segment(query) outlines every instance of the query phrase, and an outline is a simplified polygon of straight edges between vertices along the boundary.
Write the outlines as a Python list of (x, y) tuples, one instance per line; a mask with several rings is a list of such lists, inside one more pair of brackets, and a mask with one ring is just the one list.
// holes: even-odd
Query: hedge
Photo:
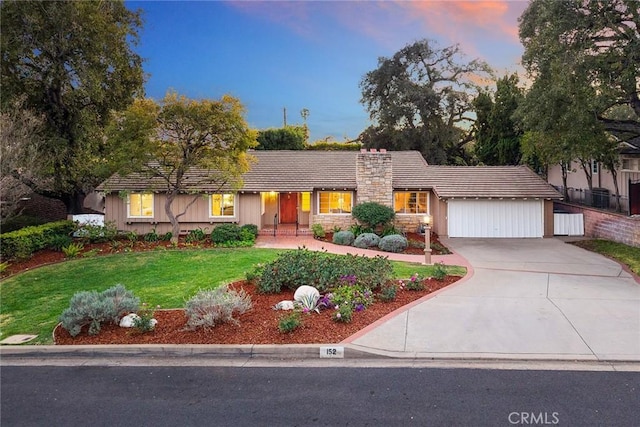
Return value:
[(49, 247), (52, 243), (55, 236), (62, 235), (69, 235), (75, 230), (76, 225), (73, 221), (63, 220), (42, 225), (28, 227), (7, 233), (0, 234), (0, 254), (3, 259), (27, 259), (35, 252)]

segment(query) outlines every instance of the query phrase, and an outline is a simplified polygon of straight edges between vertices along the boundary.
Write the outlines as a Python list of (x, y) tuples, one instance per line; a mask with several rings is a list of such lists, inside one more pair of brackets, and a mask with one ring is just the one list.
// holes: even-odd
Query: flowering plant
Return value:
[(407, 290), (423, 290), (425, 289), (424, 280), (418, 273), (416, 273), (406, 282), (405, 286)]

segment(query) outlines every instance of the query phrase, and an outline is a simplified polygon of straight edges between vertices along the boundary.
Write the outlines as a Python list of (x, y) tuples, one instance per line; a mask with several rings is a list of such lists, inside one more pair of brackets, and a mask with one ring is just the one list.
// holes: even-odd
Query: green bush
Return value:
[(280, 332), (285, 333), (289, 333), (302, 326), (302, 320), (299, 312), (294, 311), (294, 312), (283, 315), (279, 318), (278, 324), (278, 328)]
[(188, 320), (186, 326), (189, 329), (194, 330), (198, 328), (208, 329), (213, 328), (216, 324), (228, 322), (239, 323), (233, 316), (236, 314), (241, 314), (249, 310), (252, 306), (251, 297), (243, 290), (236, 291), (231, 289), (226, 285), (210, 290), (201, 290), (186, 302), (185, 311)]
[(434, 264), (434, 268), (432, 273), (432, 277), (437, 280), (440, 281), (444, 280), (444, 279), (447, 275), (446, 267), (445, 267), (444, 263), (441, 262), (439, 263)]
[(115, 240), (117, 238), (118, 234), (116, 223), (111, 221), (101, 225), (89, 223), (79, 226), (74, 235), (87, 241), (90, 243), (101, 243)]
[(240, 227), (241, 233), (249, 233), (253, 235), (253, 239), (254, 241), (256, 237), (257, 238), (259, 232), (258, 227), (257, 225), (253, 224), (245, 224)]
[(77, 258), (80, 254), (84, 248), (84, 245), (81, 243), (70, 243), (70, 244), (62, 248), (62, 251), (66, 258)]
[(54, 250), (57, 251), (62, 251), (63, 248), (73, 243), (73, 239), (71, 236), (67, 235), (56, 235), (52, 237), (50, 241), (49, 248)]
[(72, 221), (64, 221), (48, 223), (43, 225), (23, 228), (12, 232), (0, 234), (0, 254), (3, 258), (10, 259), (24, 259), (28, 258), (35, 252), (50, 247), (51, 243), (55, 237), (61, 235), (68, 236), (75, 230), (76, 226)]
[(381, 301), (387, 302), (394, 301), (396, 298), (398, 290), (398, 286), (394, 281), (389, 281), (382, 285), (377, 296)]
[(332, 315), (332, 319), (337, 322), (343, 323), (347, 323), (351, 322), (352, 318), (353, 310), (350, 305), (342, 305), (337, 308)]
[(380, 226), (383, 227), (392, 221), (395, 215), (395, 213), (391, 207), (385, 206), (375, 202), (364, 202), (353, 207), (352, 216), (362, 224), (367, 227), (373, 230)]
[(241, 234), (240, 227), (235, 224), (221, 224), (214, 228), (211, 234), (211, 241), (216, 244), (220, 244), (225, 243), (239, 241)]
[(198, 229), (191, 230), (188, 232), (185, 238), (185, 242), (188, 243), (195, 243), (204, 242), (206, 239), (206, 231), (201, 228), (196, 228)]
[(407, 248), (408, 244), (407, 239), (403, 236), (396, 234), (388, 235), (381, 238), (378, 246), (381, 250), (389, 252), (398, 253), (402, 252)]
[(311, 229), (315, 238), (322, 238), (326, 235), (324, 230), (321, 224), (320, 224), (317, 223), (312, 225)]
[(25, 215), (21, 215), (10, 218), (2, 220), (2, 232), (5, 233), (18, 230), (27, 227), (42, 225), (47, 223), (48, 221), (43, 219), (31, 216)]
[(355, 237), (353, 232), (351, 231), (339, 231), (339, 232), (333, 234), (333, 242), (334, 244), (350, 246), (354, 243)]
[(75, 294), (71, 299), (69, 308), (65, 309), (60, 317), (61, 326), (69, 332), (71, 336), (77, 336), (85, 325), (89, 325), (88, 334), (93, 335), (98, 334), (102, 323), (109, 322), (117, 323), (125, 314), (138, 311), (139, 299), (136, 297), (122, 285), (119, 284), (100, 293), (96, 291), (82, 291)]
[(281, 253), (275, 260), (267, 264), (256, 266), (255, 271), (247, 275), (255, 278), (260, 292), (265, 293), (279, 293), (283, 288), (295, 291), (300, 285), (309, 285), (314, 287), (322, 293), (340, 285), (342, 276), (357, 276), (357, 281), (373, 288), (377, 287), (392, 277), (393, 269), (391, 263), (387, 258), (379, 256), (371, 258), (362, 256), (330, 254), (326, 252), (309, 251), (306, 247), (300, 249)]
[(373, 233), (364, 233), (357, 236), (353, 244), (356, 247), (365, 249), (376, 246), (377, 247), (380, 241), (380, 237)]
[(143, 240), (146, 242), (154, 243), (160, 240), (160, 236), (157, 233), (155, 228), (143, 235)]

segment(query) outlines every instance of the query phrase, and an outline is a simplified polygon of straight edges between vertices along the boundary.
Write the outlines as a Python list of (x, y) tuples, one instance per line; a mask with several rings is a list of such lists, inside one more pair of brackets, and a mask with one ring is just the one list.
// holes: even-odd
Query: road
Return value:
[(640, 421), (640, 372), (609, 372), (396, 367), (315, 367), (152, 366), (3, 366), (1, 372), (1, 411), (0, 422), (2, 426), (252, 426), (503, 426), (515, 425), (634, 426)]

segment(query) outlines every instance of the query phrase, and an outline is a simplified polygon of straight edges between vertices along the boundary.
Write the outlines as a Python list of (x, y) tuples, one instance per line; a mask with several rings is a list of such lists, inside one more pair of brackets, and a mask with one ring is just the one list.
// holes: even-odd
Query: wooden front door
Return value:
[(280, 223), (287, 224), (296, 223), (297, 218), (298, 198), (298, 193), (280, 193)]
[(630, 215), (635, 215), (640, 214), (640, 181), (633, 182), (629, 180), (629, 205)]

